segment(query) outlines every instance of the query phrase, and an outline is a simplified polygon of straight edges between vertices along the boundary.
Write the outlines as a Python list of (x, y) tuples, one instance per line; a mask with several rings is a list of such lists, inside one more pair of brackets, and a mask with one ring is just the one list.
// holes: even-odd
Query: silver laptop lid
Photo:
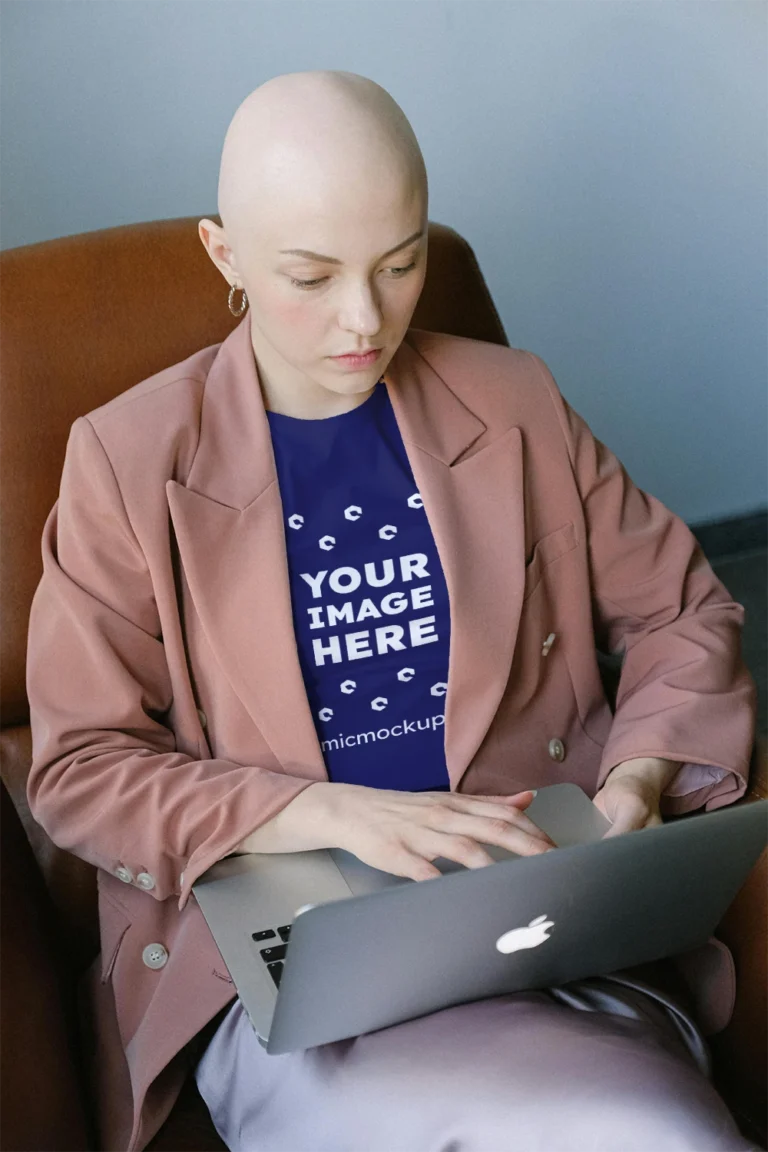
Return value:
[(409, 882), (378, 892), (309, 909), (296, 918), (266, 1050), (275, 1054), (354, 1036), (459, 1003), (520, 990), (554, 986), (692, 949), (708, 939), (765, 844), (768, 800), (735, 809), (724, 810), (549, 853), (499, 862), (492, 867), (456, 872), (418, 884)]

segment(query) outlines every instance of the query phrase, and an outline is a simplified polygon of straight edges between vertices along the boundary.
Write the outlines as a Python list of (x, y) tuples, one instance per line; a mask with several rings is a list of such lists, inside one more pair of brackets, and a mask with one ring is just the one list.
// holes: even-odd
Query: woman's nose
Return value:
[(381, 310), (369, 285), (363, 284), (350, 289), (341, 310), (339, 321), (340, 327), (349, 332), (355, 332), (361, 335), (373, 336), (381, 329), (382, 317)]

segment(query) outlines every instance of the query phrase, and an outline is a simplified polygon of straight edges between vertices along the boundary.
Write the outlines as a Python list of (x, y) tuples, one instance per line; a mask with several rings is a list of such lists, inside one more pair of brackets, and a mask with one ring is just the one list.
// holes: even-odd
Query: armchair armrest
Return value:
[[(710, 1038), (716, 1085), (747, 1135), (766, 1144), (766, 1084), (768, 1080), (768, 1007), (767, 1000), (768, 968), (768, 850), (761, 856), (718, 927), (716, 935), (732, 952), (736, 968), (736, 999), (733, 1016), (726, 1029)], [(761, 736), (755, 740), (748, 791), (738, 804), (744, 804), (768, 797), (768, 742)]]
[(54, 910), (17, 813), (4, 784), (0, 783), (0, 820), (2, 920), (0, 930), (3, 1027), (0, 1047), (1, 1147), (11, 1152), (30, 1152), (54, 1148), (62, 1152), (82, 1152), (93, 1147), (88, 1138), (73, 1040), (51, 942), (54, 919)]
[(747, 793), (740, 803), (751, 800), (768, 798), (768, 740), (762, 735), (757, 735), (753, 751), (749, 784)]

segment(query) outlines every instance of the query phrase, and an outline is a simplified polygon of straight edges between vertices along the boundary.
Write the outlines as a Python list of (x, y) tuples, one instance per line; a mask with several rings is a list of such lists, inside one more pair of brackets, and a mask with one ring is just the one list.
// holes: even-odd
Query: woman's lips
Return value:
[(347, 355), (332, 357), (333, 360), (340, 365), (356, 369), (363, 368), (372, 365), (378, 358), (382, 349), (375, 349), (363, 356)]

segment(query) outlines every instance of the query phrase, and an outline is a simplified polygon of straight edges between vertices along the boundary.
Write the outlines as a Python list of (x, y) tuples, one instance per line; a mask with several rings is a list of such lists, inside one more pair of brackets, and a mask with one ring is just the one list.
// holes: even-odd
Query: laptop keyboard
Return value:
[(287, 946), (290, 936), (290, 925), (286, 925), (273, 929), (266, 929), (252, 933), (252, 939), (258, 943), (268, 940), (282, 940), (281, 944), (276, 943), (259, 950), (261, 956), (275, 984), (279, 988)]

